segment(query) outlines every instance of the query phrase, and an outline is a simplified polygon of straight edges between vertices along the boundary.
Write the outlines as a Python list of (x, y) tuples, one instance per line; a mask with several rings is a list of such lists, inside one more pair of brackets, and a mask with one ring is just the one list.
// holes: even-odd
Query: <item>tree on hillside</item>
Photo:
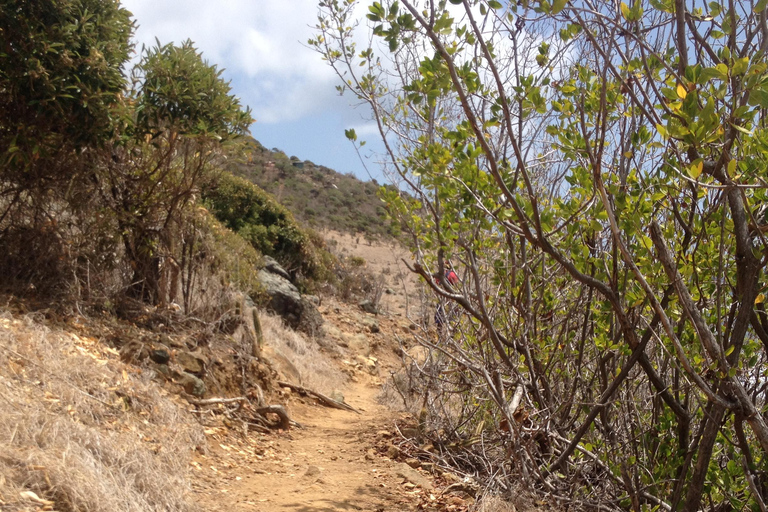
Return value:
[(189, 268), (194, 256), (191, 245), (195, 237), (182, 237), (187, 209), (200, 199), (200, 189), (205, 180), (211, 180), (229, 156), (233, 155), (237, 146), (253, 121), (249, 109), (241, 107), (230, 86), (221, 76), (222, 71), (205, 61), (189, 40), (178, 46), (171, 44), (157, 46), (146, 50), (135, 71), (135, 87), (131, 95), (132, 117), (125, 127), (121, 138), (115, 141), (112, 152), (101, 161), (103, 182), (101, 188), (102, 197), (115, 216), (123, 242), (125, 253), (133, 273), (131, 291), (137, 297), (153, 303), (176, 299), (168, 296), (168, 290), (161, 290), (161, 264), (164, 259), (174, 260), (171, 265)]
[[(764, 268), (768, 256), (765, 171), (768, 143), (763, 110), (768, 108), (767, 23), (766, 2), (685, 2), (681, 0), (618, 2), (539, 0), (505, 4), (492, 0), (405, 0), (370, 3), (366, 16), (374, 43), (360, 48), (354, 0), (321, 1), (318, 34), (311, 42), (341, 76), (344, 87), (369, 104), (390, 155), (389, 170), (418, 201), (402, 200), (396, 192), (388, 194), (389, 207), (411, 234), (416, 262), (413, 269), (442, 297), (459, 304), (465, 313), (449, 340), (437, 346), (428, 337), (422, 341), (442, 354), (439, 386), (430, 386), (423, 402), (435, 435), (466, 447), (462, 454), (442, 453), (469, 470), (485, 474), (497, 489), (510, 489), (514, 477), (556, 500), (586, 508), (696, 510), (702, 507), (765, 510), (768, 499), (768, 436), (766, 390), (761, 378), (768, 366), (768, 322)], [(461, 275), (460, 285), (435, 280), (450, 259)]]
[(57, 266), (60, 258), (50, 250), (57, 242), (55, 204), (66, 200), (89, 179), (82, 162), (84, 153), (102, 146), (112, 137), (123, 100), (125, 81), (122, 69), (132, 47), (129, 41), (133, 28), (129, 13), (114, 0), (87, 0), (33, 1), (3, 0), (0, 4), (0, 166), (0, 244), (3, 253), (0, 264), (6, 276), (27, 278), (36, 271), (31, 259), (46, 252), (50, 266)]

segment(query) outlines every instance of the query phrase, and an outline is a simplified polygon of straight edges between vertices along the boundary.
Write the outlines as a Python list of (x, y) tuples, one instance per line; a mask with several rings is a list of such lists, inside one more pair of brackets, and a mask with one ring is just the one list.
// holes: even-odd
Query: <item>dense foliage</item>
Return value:
[[(421, 340), (439, 354), (422, 396), (424, 426), (441, 456), (484, 478), (490, 487), (509, 489), (519, 482), (564, 504), (590, 509), (765, 510), (768, 499), (768, 404), (763, 380), (768, 364), (765, 263), (768, 259), (765, 168), (768, 149), (764, 110), (768, 107), (766, 2), (596, 1), (394, 0), (369, 4), (366, 21), (374, 37), (371, 47), (357, 47), (355, 0), (321, 1), (318, 34), (311, 42), (338, 72), (346, 88), (370, 105), (390, 151), (389, 170), (400, 186), (417, 197), (416, 204), (390, 192), (389, 205), (410, 232), (416, 259), (414, 268), (440, 297), (464, 311), (439, 337)], [(441, 277), (449, 259), (462, 280), (455, 287)]]
[[(32, 292), (48, 299), (66, 293), (90, 303), (112, 304), (123, 295), (158, 305), (177, 300), (189, 312), (198, 306), (193, 298), (197, 289), (210, 288), (211, 273), (221, 273), (225, 289), (227, 278), (251, 291), (256, 287), (226, 258), (215, 257), (211, 244), (221, 226), (196, 211), (202, 187), (214, 184), (221, 167), (241, 152), (241, 141), (252, 120), (248, 109), (243, 109), (216, 67), (206, 62), (190, 42), (143, 49), (129, 81), (126, 75), (133, 24), (128, 13), (114, 0), (64, 0), (35, 2), (4, 1), (0, 6), (0, 205), (0, 271), (2, 285), (18, 293)], [(243, 265), (258, 264), (259, 254), (240, 248), (231, 252), (242, 256)]]

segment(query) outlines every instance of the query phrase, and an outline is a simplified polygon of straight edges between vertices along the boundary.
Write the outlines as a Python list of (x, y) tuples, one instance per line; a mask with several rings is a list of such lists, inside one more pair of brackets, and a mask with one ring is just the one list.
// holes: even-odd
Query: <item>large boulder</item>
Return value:
[(323, 323), (323, 319), (316, 306), (309, 300), (303, 297), (295, 286), (286, 278), (287, 272), (273, 260), (271, 264), (258, 272), (258, 279), (270, 298), (269, 308), (284, 319), (290, 327), (314, 336), (321, 334), (321, 327)]

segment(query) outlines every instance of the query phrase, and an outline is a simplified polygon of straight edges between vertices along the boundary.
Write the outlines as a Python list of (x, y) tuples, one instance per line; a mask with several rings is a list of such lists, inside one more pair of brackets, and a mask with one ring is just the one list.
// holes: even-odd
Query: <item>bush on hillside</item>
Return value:
[(244, 179), (224, 172), (214, 187), (204, 192), (204, 199), (211, 212), (227, 227), (241, 236), (259, 251), (278, 260), (292, 275), (300, 283), (303, 279), (322, 280), (327, 277), (327, 257), (322, 248), (323, 243), (320, 237), (311, 235), (297, 224), (291, 212), (277, 202), (261, 188)]

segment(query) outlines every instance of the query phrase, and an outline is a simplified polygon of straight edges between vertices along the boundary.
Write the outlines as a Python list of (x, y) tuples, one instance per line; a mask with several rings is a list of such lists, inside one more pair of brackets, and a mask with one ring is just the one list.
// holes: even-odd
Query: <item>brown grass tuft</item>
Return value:
[(0, 447), (0, 504), (5, 512), (23, 510), (35, 505), (34, 496), (22, 492), (31, 491), (60, 511), (188, 511), (199, 510), (188, 497), (189, 489), (185, 478), (194, 448), (204, 442), (203, 430), (190, 415), (179, 407), (143, 374), (121, 362), (99, 342), (42, 326), (29, 317), (17, 318), (8, 313), (0, 313)]
[(288, 328), (279, 317), (266, 313), (260, 312), (259, 317), (266, 344), (270, 346), (278, 353), (290, 361), (301, 376), (302, 380), (301, 385), (322, 393), (328, 393), (341, 387), (345, 381), (345, 377), (335, 367), (328, 356), (321, 351), (317, 343), (313, 340), (309, 340), (302, 334)]

